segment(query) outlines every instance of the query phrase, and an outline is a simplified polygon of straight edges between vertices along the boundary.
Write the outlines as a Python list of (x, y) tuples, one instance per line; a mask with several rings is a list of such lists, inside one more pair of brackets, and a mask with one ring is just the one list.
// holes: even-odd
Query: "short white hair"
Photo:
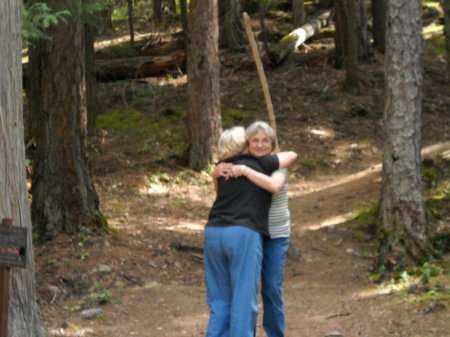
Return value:
[(250, 138), (251, 138), (256, 135), (259, 131), (261, 131), (268, 137), (269, 137), (272, 143), (272, 150), (276, 150), (278, 146), (278, 142), (276, 134), (274, 130), (267, 122), (263, 121), (256, 121), (246, 128), (246, 139), (248, 143), (250, 142)]
[(218, 154), (219, 160), (223, 160), (241, 154), (244, 150), (246, 146), (246, 139), (245, 128), (241, 126), (236, 126), (223, 131), (223, 132), (219, 139), (218, 146)]

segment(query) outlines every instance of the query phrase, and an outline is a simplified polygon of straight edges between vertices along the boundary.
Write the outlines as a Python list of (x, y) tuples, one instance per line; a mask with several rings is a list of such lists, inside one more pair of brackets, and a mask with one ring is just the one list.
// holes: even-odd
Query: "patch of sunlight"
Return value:
[(443, 34), (444, 30), (443, 25), (437, 23), (433, 23), (433, 24), (427, 26), (423, 28), (423, 35), (424, 39), (428, 39), (434, 36), (441, 35)]
[(152, 184), (147, 184), (139, 188), (139, 193), (142, 195), (162, 195), (167, 194), (169, 193), (169, 189), (167, 186), (159, 184), (155, 184), (151, 183)]
[(353, 298), (362, 299), (374, 297), (380, 295), (387, 295), (391, 293), (392, 291), (391, 287), (385, 285), (379, 287), (361, 291), (352, 295)]
[(335, 134), (334, 131), (330, 130), (326, 130), (322, 128), (323, 129), (310, 129), (309, 132), (314, 135), (317, 136), (322, 137), (320, 138), (334, 137)]
[(355, 217), (355, 212), (348, 212), (350, 213), (341, 214), (336, 216), (330, 217), (319, 223), (315, 223), (305, 227), (306, 230), (317, 230), (326, 227), (334, 226), (339, 224), (344, 223)]
[(190, 221), (176, 221), (176, 224), (165, 227), (165, 229), (169, 230), (170, 231), (177, 231), (181, 232), (190, 231), (201, 231), (203, 230), (206, 223), (206, 219), (201, 221), (194, 221), (196, 222)]
[(69, 327), (65, 329), (64, 328), (56, 329), (49, 330), (50, 336), (56, 336), (60, 337), (61, 336), (78, 337), (89, 336), (93, 334), (94, 330), (91, 328), (80, 328), (75, 325), (70, 325)]

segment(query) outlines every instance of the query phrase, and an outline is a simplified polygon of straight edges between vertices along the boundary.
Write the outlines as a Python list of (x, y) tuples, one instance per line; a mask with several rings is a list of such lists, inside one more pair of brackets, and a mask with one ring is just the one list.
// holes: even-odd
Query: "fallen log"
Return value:
[(186, 55), (184, 51), (179, 51), (165, 56), (149, 56), (130, 58), (124, 58), (109, 60), (104, 59), (96, 61), (96, 77), (98, 81), (113, 81), (131, 78), (139, 78), (160, 75), (172, 71), (180, 69), (184, 69), (185, 65)]
[(269, 57), (272, 63), (276, 65), (282, 63), (285, 58), (297, 48), (307, 40), (319, 32), (321, 28), (327, 26), (331, 15), (331, 11), (327, 11), (322, 13), (302, 26), (296, 29), (290, 33), (286, 35), (273, 47), (271, 49), (269, 53)]

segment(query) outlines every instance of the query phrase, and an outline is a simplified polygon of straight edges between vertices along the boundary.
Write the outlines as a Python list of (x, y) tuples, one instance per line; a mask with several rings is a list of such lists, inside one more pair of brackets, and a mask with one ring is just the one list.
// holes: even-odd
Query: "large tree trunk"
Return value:
[(374, 47), (377, 51), (383, 54), (385, 53), (385, 46), (386, 42), (385, 41), (386, 30), (387, 0), (372, 0), (372, 9), (373, 23), (372, 32), (373, 30)]
[(292, 0), (292, 10), (293, 14), (292, 16), (294, 28), (299, 27), (305, 24), (305, 17), (306, 19), (304, 4), (304, 0)]
[[(105, 221), (99, 210), (99, 203), (90, 174), (87, 162), (85, 145), (86, 129), (85, 56), (84, 51), (84, 26), (79, 20), (68, 18), (68, 22), (51, 26), (45, 31), (51, 39), (36, 42), (35, 47), (30, 49), (30, 89), (29, 94), (30, 112), (33, 116), (32, 128), (36, 143), (36, 149), (32, 180), (32, 215), (35, 228), (45, 237), (53, 237), (63, 232), (70, 234), (80, 231), (83, 226), (94, 230), (104, 229)], [(47, 2), (54, 10), (71, 9), (72, 0), (53, 0)]]
[(31, 220), (28, 199), (25, 165), (25, 154), (22, 99), (21, 20), (21, 0), (1, 0), (0, 5), (0, 39), (2, 43), (0, 50), (0, 131), (0, 190), (0, 221), (4, 218), (12, 218), (14, 226), (27, 227), (28, 231), (26, 250), (26, 269), (12, 268), (11, 273), (8, 324), (8, 337), (42, 337), (47, 336), (43, 323), (38, 312), (35, 292), (34, 259), (31, 230)]
[(86, 68), (86, 99), (87, 121), (87, 131), (89, 135), (93, 135), (95, 130), (96, 122), (96, 118), (99, 113), (100, 105), (98, 104), (97, 93), (97, 85), (95, 71), (95, 56), (94, 45), (96, 33), (96, 28), (93, 26), (85, 24), (85, 46)]
[(219, 40), (220, 46), (229, 48), (233, 50), (237, 50), (241, 49), (245, 41), (245, 39), (241, 19), (241, 12), (242, 12), (239, 0), (220, 0), (219, 3), (219, 11), (220, 25), (219, 23), (220, 31), (219, 35), (220, 41)]
[(198, 0), (191, 0), (189, 14), (190, 43), (188, 47), (188, 60), (187, 64), (188, 84), (188, 130), (190, 138), (189, 161), (189, 166), (196, 170), (203, 170), (216, 159), (218, 138), (221, 132), (220, 95), (219, 70), (220, 72), (218, 37), (218, 13), (217, 0), (206, 1)]
[(422, 5), (420, 0), (390, 0), (388, 14), (386, 57), (386, 97), (384, 117), (385, 137), (383, 163), (381, 208), (383, 221), (382, 228), (383, 233), (378, 264), (390, 270), (401, 268), (408, 264), (417, 262), (430, 256), (431, 249), (427, 234), (427, 226), (422, 192), (421, 169), (421, 127), (423, 68), (422, 57), (423, 53), (422, 38)]
[(327, 24), (331, 14), (331, 11), (327, 11), (322, 13), (315, 18), (310, 20), (304, 25), (296, 29), (287, 35), (286, 35), (274, 46), (272, 48), (270, 52), (270, 58), (271, 62), (275, 64), (279, 64), (289, 55), (297, 48), (307, 40), (319, 32), (321, 28)]
[(188, 13), (187, 0), (181, 0), (179, 1), (180, 9), (180, 18), (183, 31), (183, 43), (185, 50), (187, 50), (188, 40), (189, 35), (188, 20)]

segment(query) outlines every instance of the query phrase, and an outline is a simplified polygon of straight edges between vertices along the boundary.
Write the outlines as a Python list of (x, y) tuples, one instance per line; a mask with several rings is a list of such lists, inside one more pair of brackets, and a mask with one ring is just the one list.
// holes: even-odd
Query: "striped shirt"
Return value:
[[(277, 193), (272, 195), (272, 201), (271, 206), (269, 212), (269, 233), (271, 238), (289, 237), (290, 231), (290, 214), (288, 206), (288, 184), (286, 179), (286, 182), (281, 191)], [(285, 175), (287, 179), (287, 169), (280, 169), (275, 172), (279, 172)]]

